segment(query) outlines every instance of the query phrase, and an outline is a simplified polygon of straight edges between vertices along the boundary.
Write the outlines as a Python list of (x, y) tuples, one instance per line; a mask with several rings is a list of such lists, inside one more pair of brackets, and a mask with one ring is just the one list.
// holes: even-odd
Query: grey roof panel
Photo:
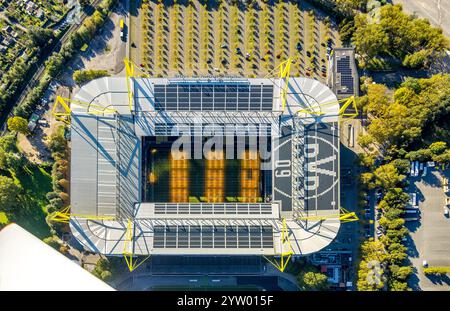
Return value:
[(97, 215), (97, 173), (97, 157), (97, 121), (96, 117), (79, 115), (72, 117), (71, 134), (71, 140), (72, 150), (76, 150), (75, 156), (71, 157), (71, 203), (72, 213), (88, 215)]

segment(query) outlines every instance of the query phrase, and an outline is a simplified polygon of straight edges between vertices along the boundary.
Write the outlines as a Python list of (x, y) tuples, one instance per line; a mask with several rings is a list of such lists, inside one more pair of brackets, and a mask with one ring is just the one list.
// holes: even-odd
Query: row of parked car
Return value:
[(411, 161), (410, 171), (409, 173), (411, 177), (418, 177), (420, 173), (422, 177), (426, 176), (428, 169), (428, 167), (434, 167), (435, 165), (436, 164), (432, 161), (426, 162), (427, 163), (416, 161)]

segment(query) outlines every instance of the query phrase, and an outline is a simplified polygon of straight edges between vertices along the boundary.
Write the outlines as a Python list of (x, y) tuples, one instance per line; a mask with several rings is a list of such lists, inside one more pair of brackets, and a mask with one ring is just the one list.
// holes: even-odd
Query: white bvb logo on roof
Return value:
[[(305, 144), (305, 157), (307, 161), (306, 170), (307, 168), (307, 175), (305, 179), (305, 189), (308, 191), (312, 191), (311, 195), (308, 195), (307, 198), (316, 198), (326, 193), (332, 189), (337, 182), (337, 176), (335, 164), (334, 164), (337, 157), (337, 149), (330, 141), (318, 136), (311, 136), (310, 139), (317, 142), (315, 143)], [(329, 156), (319, 159), (320, 151), (318, 140), (325, 143), (322, 147), (330, 148), (331, 152), (328, 152)], [(332, 168), (331, 170), (324, 167), (328, 163), (332, 163)], [(320, 187), (321, 183), (325, 185), (322, 189)]]

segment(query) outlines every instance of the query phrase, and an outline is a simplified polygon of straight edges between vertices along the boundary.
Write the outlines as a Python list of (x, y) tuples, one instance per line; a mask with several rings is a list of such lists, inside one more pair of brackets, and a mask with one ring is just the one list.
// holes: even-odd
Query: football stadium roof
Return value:
[[(329, 244), (336, 236), (340, 226), (339, 213), (339, 104), (335, 94), (324, 84), (309, 78), (290, 78), (287, 89), (283, 79), (192, 78), (186, 79), (106, 77), (92, 81), (81, 88), (71, 104), (71, 213), (70, 226), (75, 237), (89, 250), (109, 255), (132, 253), (138, 255), (161, 254), (240, 254), (271, 255), (289, 252), (296, 255), (304, 255), (318, 251)], [(174, 128), (181, 124), (187, 126), (182, 133), (192, 136), (209, 136), (204, 126), (214, 124), (215, 130), (225, 136), (269, 136), (272, 142), (271, 197), (261, 202), (143, 202), (142, 197), (142, 183), (146, 176), (142, 173), (143, 137), (173, 136)]]

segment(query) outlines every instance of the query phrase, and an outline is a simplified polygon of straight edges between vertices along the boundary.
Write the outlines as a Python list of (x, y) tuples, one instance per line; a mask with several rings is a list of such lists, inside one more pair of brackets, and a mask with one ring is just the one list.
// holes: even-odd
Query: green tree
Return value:
[(398, 173), (397, 169), (393, 164), (389, 163), (388, 163), (377, 168), (374, 172), (374, 173), (376, 180), (376, 185), (380, 186), (385, 189), (389, 189), (394, 188), (405, 178), (405, 176)]
[[(431, 26), (429, 22), (423, 19), (416, 18), (403, 12), (401, 6), (397, 5), (386, 5), (381, 7), (380, 11), (379, 18), (375, 19), (371, 18), (366, 14), (359, 14), (355, 17), (353, 30), (352, 41), (363, 60), (362, 65), (374, 64), (374, 59), (379, 61), (382, 64), (387, 61), (393, 64), (402, 64), (413, 68), (425, 66), (437, 57), (443, 57), (448, 44), (447, 40), (440, 29)], [(345, 33), (347, 37), (349, 33)]]
[(10, 133), (0, 137), (0, 148), (4, 150), (6, 152), (16, 152), (18, 151), (16, 143), (16, 138), (14, 134)]
[(450, 162), (450, 150), (448, 150), (443, 153), (438, 155), (434, 155), (432, 158), (432, 160), (438, 162), (438, 163), (449, 164)]
[(18, 116), (14, 116), (14, 117), (9, 118), (7, 122), (8, 128), (11, 131), (13, 131), (21, 133), (27, 135), (30, 133), (28, 126), (28, 122), (27, 120), (23, 118)]
[(379, 291), (383, 289), (385, 285), (385, 278), (384, 274), (385, 272), (381, 265), (376, 261), (365, 259), (361, 260), (358, 271), (357, 287), (359, 291)]
[(98, 78), (109, 76), (109, 74), (107, 70), (78, 70), (74, 72), (73, 77), (74, 81), (78, 84), (82, 84)]
[(426, 267), (428, 268), (424, 268), (423, 271), (425, 275), (438, 275), (443, 276), (450, 272), (450, 267)]
[(389, 46), (389, 37), (383, 29), (382, 25), (378, 24), (371, 24), (366, 14), (360, 14), (355, 17), (354, 23), (355, 27), (355, 32), (353, 33), (352, 40), (358, 51), (366, 60), (376, 56), (380, 54), (387, 53)]
[(305, 273), (301, 273), (299, 276), (299, 283), (302, 288), (306, 290), (325, 290), (329, 287), (328, 286), (327, 276), (321, 273), (318, 273), (310, 271)]
[(0, 176), (0, 211), (7, 212), (11, 212), (18, 204), (18, 196), (20, 192), (20, 187), (14, 183), (14, 179), (4, 176)]
[[(403, 212), (401, 209), (395, 208), (383, 208), (384, 212), (383, 217), (391, 221), (398, 219)], [(385, 201), (381, 201), (380, 204), (384, 202), (387, 205)]]
[(51, 29), (47, 29), (36, 26), (32, 26), (32, 27), (28, 29), (28, 38), (31, 44), (35, 46), (42, 47), (44, 47), (49, 44), (54, 37), (53, 32)]
[(405, 281), (413, 272), (413, 268), (410, 266), (405, 266), (391, 265), (390, 268), (390, 270), (392, 274), (392, 276), (398, 280)]
[(370, 172), (365, 172), (360, 175), (360, 180), (361, 184), (368, 188), (371, 188), (371, 184), (374, 178), (374, 174)]
[(387, 218), (384, 216), (382, 216), (379, 221), (379, 225), (386, 229), (397, 229), (401, 228), (404, 224), (405, 223), (404, 219), (400, 218), (398, 218), (391, 220)]
[(108, 259), (101, 258), (97, 261), (96, 265), (92, 271), (92, 274), (105, 281), (109, 281), (113, 278), (112, 267), (111, 263)]
[(407, 284), (408, 283), (400, 281), (393, 279), (395, 280), (391, 280), (388, 285), (390, 291), (409, 291), (410, 289)]
[(432, 154), (437, 155), (441, 154), (446, 150), (447, 146), (446, 142), (438, 141), (433, 143), (429, 146), (429, 150), (430, 150)]
[(365, 135), (359, 135), (357, 141), (360, 146), (365, 149), (369, 149), (369, 148), (374, 142), (374, 140), (372, 136), (367, 134)]
[(431, 159), (433, 155), (430, 149), (420, 149), (418, 150), (412, 151), (407, 153), (405, 157), (411, 161), (421, 161), (421, 162), (430, 160)]
[(59, 251), (60, 247), (61, 246), (59, 242), (54, 239), (54, 237), (48, 237), (46, 238), (42, 241), (56, 250)]
[(394, 208), (403, 209), (408, 202), (409, 200), (409, 195), (404, 192), (402, 188), (390, 188), (386, 194), (383, 199), (383, 201), (385, 201), (389, 207), (390, 208)]
[(387, 256), (388, 261), (392, 264), (401, 264), (407, 257), (407, 252), (406, 254), (407, 249), (405, 246), (400, 243), (391, 243), (387, 248), (388, 258)]
[(431, 55), (432, 55), (432, 51), (424, 49), (425, 50), (420, 50), (414, 53), (406, 55), (402, 62), (403, 66), (411, 68), (419, 68), (427, 66)]
[(391, 162), (397, 169), (399, 173), (403, 174), (407, 174), (409, 172), (410, 168), (410, 161), (409, 161), (405, 159), (395, 159), (395, 160)]
[(64, 138), (65, 128), (64, 126), (59, 126), (49, 137), (47, 143), (48, 148), (49, 148), (52, 153), (64, 153), (66, 150), (67, 146), (67, 142), (65, 136)]
[(404, 227), (401, 227), (403, 228), (392, 230), (388, 229), (386, 232), (385, 237), (384, 244), (389, 245), (387, 244), (396, 243), (400, 243), (403, 238), (409, 234), (408, 229)]
[(106, 282), (110, 281), (112, 278), (112, 273), (110, 271), (106, 270), (107, 271), (102, 271), (101, 275), (100, 276), (101, 279)]

